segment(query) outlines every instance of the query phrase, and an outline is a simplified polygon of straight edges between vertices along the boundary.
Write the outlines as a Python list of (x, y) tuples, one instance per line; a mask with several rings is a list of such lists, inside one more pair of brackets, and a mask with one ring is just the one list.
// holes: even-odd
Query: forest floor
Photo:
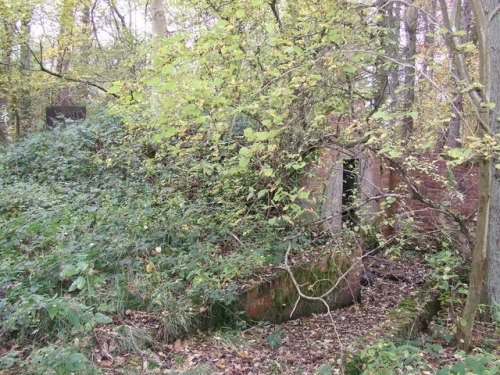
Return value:
[[(184, 339), (168, 344), (154, 338), (154, 332), (161, 329), (158, 316), (152, 313), (128, 310), (122, 319), (115, 314), (113, 323), (98, 326), (95, 331), (95, 347), (93, 353), (94, 366), (106, 375), (136, 374), (255, 374), (337, 374), (346, 362), (384, 336), (380, 329), (387, 320), (389, 312), (404, 302), (418, 295), (422, 285), (427, 283), (431, 270), (427, 263), (412, 257), (389, 258), (378, 256), (366, 257), (365, 266), (374, 276), (372, 282), (362, 288), (361, 302), (348, 307), (332, 311), (331, 317), (325, 313), (289, 321), (282, 324), (259, 324), (245, 330), (227, 329), (212, 332), (199, 332)], [(456, 320), (451, 309), (442, 309), (427, 331), (419, 333), (417, 339), (412, 341), (412, 345), (431, 347), (433, 343), (439, 346), (438, 351), (423, 351), (426, 363), (436, 370), (431, 372), (399, 372), (434, 374), (445, 365), (451, 365), (460, 359), (455, 346), (445, 340), (446, 335), (453, 337), (451, 330)], [(492, 325), (476, 324), (475, 345), (495, 346), (499, 341), (498, 331)], [(7, 350), (21, 350), (27, 358), (30, 354), (30, 348), (3, 347), (0, 352)], [(0, 375), (20, 374), (14, 369), (0, 371)], [(498, 357), (499, 348), (491, 350)], [(441, 331), (435, 338), (433, 332)]]
[[(390, 259), (379, 257), (369, 257), (365, 265), (375, 276), (372, 284), (363, 288), (361, 302), (349, 307), (332, 311), (333, 325), (330, 316), (323, 314), (292, 320), (282, 324), (258, 325), (243, 331), (223, 330), (215, 332), (199, 333), (184, 340), (178, 340), (171, 344), (158, 345), (149, 351), (134, 355), (115, 349), (112, 358), (101, 359), (102, 342), (108, 342), (103, 347), (113, 346), (113, 331), (117, 328), (109, 325), (101, 333), (101, 345), (95, 351), (100, 360), (95, 363), (109, 375), (134, 373), (169, 374), (181, 373), (240, 374), (304, 374), (323, 373), (321, 369), (331, 369), (340, 368), (343, 358), (356, 351), (349, 345), (364, 338), (375, 327), (384, 322), (389, 311), (417, 293), (418, 287), (425, 282), (429, 272), (429, 267), (413, 258)], [(127, 320), (118, 323), (134, 327), (155, 325), (145, 313), (128, 311)], [(442, 365), (447, 356), (452, 363), (454, 351), (451, 347), (448, 354), (445, 348), (439, 363)], [(362, 346), (368, 346), (372, 343), (367, 340)], [(324, 373), (336, 373), (330, 370)]]

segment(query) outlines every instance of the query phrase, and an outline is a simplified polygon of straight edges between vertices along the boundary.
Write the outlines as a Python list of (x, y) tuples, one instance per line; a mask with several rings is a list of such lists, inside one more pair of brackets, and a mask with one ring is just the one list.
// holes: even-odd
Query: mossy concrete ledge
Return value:
[(409, 340), (417, 338), (420, 333), (426, 330), (431, 321), (440, 310), (439, 291), (434, 288), (434, 283), (427, 283), (422, 286), (410, 297), (404, 300), (397, 306), (389, 311), (386, 318), (383, 323), (375, 327), (348, 346), (348, 359), (345, 363), (348, 374), (358, 374), (362, 373), (363, 362), (359, 356), (359, 352), (381, 340), (388, 340), (393, 341), (397, 339), (404, 340)]
[[(349, 256), (334, 253), (324, 256), (316, 261), (292, 267), (292, 272), (304, 294), (311, 296), (319, 296), (331, 289), (341, 276), (345, 275), (336, 288), (326, 299), (331, 309), (349, 306), (360, 299), (360, 284), (362, 265), (360, 261), (361, 249), (357, 249)], [(295, 304), (299, 296), (292, 279), (287, 271), (283, 270), (279, 272), (270, 280), (251, 287), (241, 293), (233, 307), (235, 311), (242, 311), (247, 319), (268, 321), (274, 323), (280, 323), (292, 319), (313, 314), (326, 312), (326, 307), (319, 301), (310, 301), (301, 299), (294, 311)]]

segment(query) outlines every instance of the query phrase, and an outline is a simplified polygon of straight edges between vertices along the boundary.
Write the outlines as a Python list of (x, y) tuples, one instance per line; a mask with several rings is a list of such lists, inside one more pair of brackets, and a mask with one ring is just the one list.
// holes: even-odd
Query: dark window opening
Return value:
[[(358, 181), (359, 159), (344, 159), (342, 166), (342, 175), (343, 179), (342, 192), (342, 204), (343, 210), (354, 204), (358, 194)], [(342, 215), (342, 223), (344, 223), (351, 228), (357, 225), (358, 221), (355, 208), (345, 211)]]

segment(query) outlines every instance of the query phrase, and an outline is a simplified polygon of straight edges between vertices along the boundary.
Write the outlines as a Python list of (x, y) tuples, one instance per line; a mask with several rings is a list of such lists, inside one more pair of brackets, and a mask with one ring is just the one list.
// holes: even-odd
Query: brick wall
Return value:
[[(470, 220), (474, 219), (477, 206), (478, 180), (478, 169), (476, 165), (465, 164), (449, 168), (446, 164), (446, 160), (435, 154), (422, 155), (422, 162), (432, 164), (431, 173), (425, 173), (421, 171), (409, 171), (408, 176), (418, 189), (422, 196), (442, 204)], [(425, 231), (438, 230), (450, 222), (450, 218), (445, 214), (416, 199), (404, 199), (398, 207), (399, 211), (404, 210), (412, 215), (419, 228)], [(411, 195), (399, 172), (392, 170), (390, 175), (389, 190), (396, 192)]]
[[(363, 199), (386, 192), (392, 192), (412, 197), (399, 172), (390, 168), (374, 154), (357, 151), (349, 152), (342, 152), (338, 150), (326, 150), (317, 163), (309, 167), (310, 177), (302, 185), (312, 193), (312, 199), (308, 208), (315, 209), (319, 216), (325, 217), (333, 214), (341, 209), (342, 184), (341, 179), (341, 164), (337, 162), (343, 158), (358, 158), (361, 162), (360, 182)], [(448, 168), (444, 159), (435, 154), (421, 155), (422, 164), (432, 165), (428, 174), (417, 170), (408, 172), (410, 179), (417, 187), (422, 196), (437, 202), (443, 203), (466, 218), (473, 219), (477, 205), (478, 171), (476, 166), (467, 164), (457, 166), (452, 168)], [(443, 213), (415, 199), (408, 198), (393, 207), (391, 214), (402, 213), (411, 215), (419, 228), (424, 231), (431, 231), (438, 230), (449, 223), (450, 219)], [(340, 216), (329, 222), (326, 229), (333, 231), (337, 231), (341, 229)], [(374, 213), (378, 211), (379, 202), (373, 201), (370, 205), (370, 212)], [(387, 234), (398, 230), (397, 224), (395, 228), (383, 228), (383, 232)]]

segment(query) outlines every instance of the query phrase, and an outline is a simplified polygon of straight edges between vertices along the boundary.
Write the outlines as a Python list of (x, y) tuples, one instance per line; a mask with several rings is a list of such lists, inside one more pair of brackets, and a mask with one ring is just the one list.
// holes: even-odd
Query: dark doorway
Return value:
[[(359, 159), (344, 159), (342, 166), (342, 175), (343, 179), (342, 192), (342, 204), (343, 210), (354, 204), (358, 194), (358, 183)], [(343, 212), (342, 217), (342, 223), (345, 223), (347, 227), (351, 228), (358, 224), (356, 209), (351, 209)]]

